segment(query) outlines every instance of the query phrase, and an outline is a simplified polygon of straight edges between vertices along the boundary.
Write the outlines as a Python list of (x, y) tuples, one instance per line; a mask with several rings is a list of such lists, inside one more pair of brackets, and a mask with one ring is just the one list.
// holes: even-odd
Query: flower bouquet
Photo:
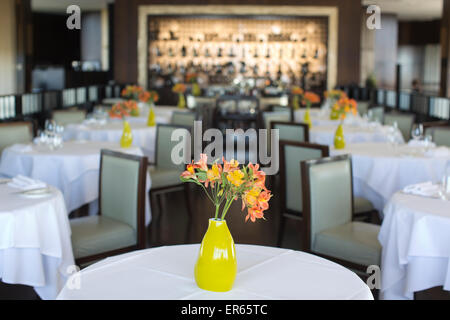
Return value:
[(184, 108), (186, 107), (186, 103), (185, 99), (184, 94), (186, 90), (186, 86), (182, 83), (178, 83), (177, 85), (176, 83), (172, 89), (172, 92), (177, 93), (179, 97), (178, 102), (178, 108)]
[[(265, 173), (259, 170), (259, 165), (250, 164), (246, 166), (240, 166), (237, 160), (227, 161), (223, 158), (223, 166), (216, 161), (209, 168), (207, 164), (207, 158), (206, 154), (201, 154), (200, 162), (192, 163), (187, 166), (187, 170), (182, 173), (180, 178), (182, 182), (191, 182), (202, 187), (208, 198), (215, 205), (215, 213), (214, 218), (210, 219), (208, 229), (202, 241), (197, 262), (195, 266), (195, 277), (197, 285), (202, 289), (219, 292), (231, 290), (237, 271), (234, 242), (226, 224), (225, 217), (232, 203), (237, 199), (242, 199), (242, 210), (247, 209), (246, 221), (250, 220), (254, 222), (258, 219), (264, 219), (264, 211), (268, 209), (271, 193), (265, 186)], [(217, 252), (222, 252), (218, 256)]]
[(198, 83), (198, 75), (195, 73), (190, 73), (186, 75), (186, 80), (187, 82), (192, 84), (192, 92), (193, 96), (200, 96), (201, 94), (201, 90)]
[(348, 113), (352, 113), (353, 115), (357, 115), (357, 104), (355, 100), (353, 99), (349, 99), (349, 98), (345, 96), (341, 98), (332, 106), (332, 110), (330, 114), (330, 119), (335, 120), (344, 120), (346, 117)]
[(140, 86), (132, 85), (128, 85), (122, 90), (121, 95), (121, 96), (130, 100), (138, 101), (139, 99), (139, 95), (144, 91), (142, 87)]
[(291, 93), (293, 96), (292, 107), (295, 111), (296, 110), (300, 108), (300, 96), (302, 96), (304, 92), (303, 89), (297, 86), (295, 86), (291, 89)]
[(138, 107), (136, 101), (131, 100), (127, 101), (118, 103), (113, 106), (109, 113), (110, 117), (113, 118), (123, 119), (123, 133), (120, 142), (121, 148), (127, 148), (132, 145), (133, 137), (129, 122), (125, 120), (125, 117), (132, 115), (134, 110), (138, 110)]
[(156, 124), (154, 109), (154, 103), (158, 101), (159, 100), (159, 96), (157, 92), (155, 91), (143, 91), (139, 96), (139, 100), (144, 103), (148, 104), (150, 109), (149, 110), (148, 118), (147, 122), (147, 126), (155, 126)]

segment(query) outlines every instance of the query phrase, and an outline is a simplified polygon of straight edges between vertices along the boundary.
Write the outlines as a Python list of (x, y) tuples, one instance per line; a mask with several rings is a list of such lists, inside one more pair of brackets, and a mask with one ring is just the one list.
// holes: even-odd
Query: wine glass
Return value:
[(421, 124), (414, 124), (411, 131), (411, 137), (415, 140), (417, 141), (422, 139), (424, 134), (423, 125)]
[(45, 131), (50, 132), (55, 132), (56, 128), (56, 123), (55, 121), (51, 119), (47, 119), (45, 122)]

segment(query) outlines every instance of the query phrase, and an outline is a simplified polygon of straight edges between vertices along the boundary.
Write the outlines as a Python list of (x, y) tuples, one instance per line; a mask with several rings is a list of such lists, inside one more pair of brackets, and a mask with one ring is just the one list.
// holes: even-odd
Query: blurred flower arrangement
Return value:
[(307, 107), (308, 108), (314, 103), (320, 103), (320, 97), (316, 94), (312, 92), (308, 91), (305, 92), (303, 89), (297, 86), (295, 86), (291, 89), (291, 93), (293, 96), (293, 109), (299, 109), (301, 104)]
[(127, 116), (139, 116), (139, 109), (136, 101), (132, 100), (116, 103), (109, 112), (109, 116), (112, 118), (117, 118), (122, 119)]
[(195, 96), (200, 96), (201, 94), (201, 90), (198, 83), (198, 75), (195, 73), (190, 73), (186, 75), (186, 80), (187, 82), (192, 84), (192, 94)]
[(341, 99), (342, 98), (347, 97), (346, 93), (344, 91), (340, 90), (331, 90), (329, 91), (325, 91), (324, 96), (326, 99), (337, 100)]
[(345, 96), (341, 98), (333, 105), (330, 115), (330, 119), (335, 120), (344, 120), (349, 113), (354, 114), (352, 115), (357, 115), (357, 104), (355, 100), (353, 99), (349, 99), (349, 98)]
[(316, 94), (312, 92), (308, 92), (308, 91), (304, 93), (302, 97), (302, 103), (304, 106), (305, 104), (307, 108), (310, 108), (311, 105), (315, 103), (320, 103), (320, 97)]
[(264, 219), (264, 211), (269, 208), (268, 202), (272, 196), (270, 191), (265, 186), (265, 173), (259, 170), (259, 164), (240, 167), (238, 161), (233, 159), (229, 162), (223, 159), (223, 166), (215, 161), (210, 168), (207, 166), (207, 154), (202, 154), (199, 162), (188, 164), (186, 170), (181, 174), (180, 178), (182, 182), (192, 182), (202, 187), (209, 199), (215, 205), (215, 219), (219, 219), (219, 210), (223, 204), (220, 220), (224, 220), (227, 213), (233, 201), (240, 199), (242, 200), (242, 210), (247, 209), (247, 214), (245, 221), (251, 220), (253, 222), (260, 218)]
[(122, 90), (121, 95), (122, 97), (136, 101), (140, 100), (139, 99), (139, 95), (143, 92), (144, 92), (143, 88), (140, 86), (132, 85), (128, 85)]
[(186, 101), (184, 95), (186, 88), (185, 84), (181, 83), (176, 83), (172, 89), (172, 93), (173, 92), (178, 94), (178, 108), (185, 108), (186, 106)]
[(154, 104), (155, 103), (159, 100), (159, 96), (157, 92), (155, 91), (142, 91), (139, 95), (139, 101), (150, 104)]

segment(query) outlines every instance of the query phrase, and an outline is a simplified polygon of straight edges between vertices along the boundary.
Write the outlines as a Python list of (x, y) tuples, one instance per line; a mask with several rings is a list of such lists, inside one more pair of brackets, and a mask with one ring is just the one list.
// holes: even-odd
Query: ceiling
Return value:
[(370, 5), (372, 4), (380, 6), (381, 10), (381, 13), (393, 13), (397, 15), (399, 20), (427, 20), (440, 19), (442, 15), (443, 0), (362, 0), (362, 5)]
[(106, 8), (108, 3), (114, 2), (114, 0), (31, 0), (32, 11), (43, 12), (66, 13), (67, 6), (73, 5), (77, 5), (80, 7), (81, 11), (85, 10), (86, 11), (100, 10)]

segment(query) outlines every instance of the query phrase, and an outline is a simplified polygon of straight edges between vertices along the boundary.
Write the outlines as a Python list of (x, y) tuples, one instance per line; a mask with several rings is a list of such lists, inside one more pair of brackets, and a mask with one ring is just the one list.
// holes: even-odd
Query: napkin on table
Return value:
[(44, 182), (26, 177), (22, 175), (16, 175), (8, 184), (9, 187), (17, 188), (22, 190), (24, 191), (42, 188), (46, 188), (47, 186)]
[(405, 193), (423, 196), (429, 197), (436, 196), (439, 194), (440, 186), (438, 185), (433, 185), (431, 181), (427, 182), (406, 186), (403, 190), (404, 194)]

